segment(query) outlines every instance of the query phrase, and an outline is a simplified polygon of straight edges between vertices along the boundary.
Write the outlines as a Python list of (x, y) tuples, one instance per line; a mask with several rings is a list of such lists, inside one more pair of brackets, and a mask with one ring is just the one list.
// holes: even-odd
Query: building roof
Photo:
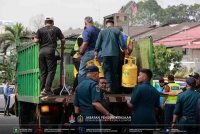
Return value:
[(192, 45), (188, 45), (181, 47), (183, 48), (196, 49), (200, 49), (200, 45), (196, 44), (198, 45), (193, 44)]
[(133, 26), (129, 27), (129, 32), (130, 34), (129, 35), (133, 37), (136, 37), (142, 34), (146, 34), (145, 33), (150, 31), (154, 29), (154, 27), (148, 26)]
[[(153, 28), (154, 29), (149, 29), (149, 32), (148, 29), (145, 33), (141, 34), (135, 36), (136, 40), (138, 38), (143, 38), (148, 36), (152, 36), (153, 37), (153, 41), (155, 42), (168, 37), (169, 36), (173, 35), (178, 33), (192, 28), (200, 25), (200, 23), (198, 22), (183, 22), (185, 23), (177, 24), (165, 25)], [(134, 33), (132, 32), (130, 32), (130, 35), (134, 35)], [(143, 27), (142, 25), (141, 28)], [(140, 29), (139, 27), (138, 29)]]
[[(193, 23), (186, 25), (185, 26), (184, 25), (182, 22), (182, 25), (184, 29), (181, 29), (175, 33), (168, 36), (164, 38), (162, 38), (158, 40), (155, 40), (154, 38), (154, 45), (164, 44), (165, 46), (170, 47), (179, 46), (183, 46), (188, 44), (198, 39), (199, 39), (200, 31), (200, 23)], [(161, 35), (164, 32), (160, 32)], [(180, 28), (180, 25), (179, 27)]]
[(189, 43), (181, 48), (197, 49), (200, 49), (200, 38), (196, 40), (190, 43)]

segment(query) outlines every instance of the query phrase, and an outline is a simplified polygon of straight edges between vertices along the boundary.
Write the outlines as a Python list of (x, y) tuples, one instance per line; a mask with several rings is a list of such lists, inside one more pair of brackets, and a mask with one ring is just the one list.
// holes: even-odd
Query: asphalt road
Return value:
[(17, 132), (19, 129), (19, 121), (18, 117), (17, 117), (14, 115), (8, 116), (4, 116), (4, 115), (1, 111), (0, 116), (0, 134), (17, 134)]

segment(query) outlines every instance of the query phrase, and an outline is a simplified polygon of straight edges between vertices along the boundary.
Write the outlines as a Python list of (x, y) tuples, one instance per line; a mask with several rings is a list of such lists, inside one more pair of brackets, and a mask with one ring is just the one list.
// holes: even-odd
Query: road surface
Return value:
[(19, 133), (17, 132), (19, 129), (19, 121), (18, 117), (17, 117), (14, 115), (8, 116), (4, 116), (4, 115), (1, 111), (0, 116), (0, 134), (15, 134)]

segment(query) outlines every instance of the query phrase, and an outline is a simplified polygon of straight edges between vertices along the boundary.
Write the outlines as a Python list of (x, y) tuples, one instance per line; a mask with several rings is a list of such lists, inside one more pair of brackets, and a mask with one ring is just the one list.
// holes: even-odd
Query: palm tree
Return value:
[[(6, 26), (5, 29), (6, 33), (1, 35), (0, 36), (0, 43), (1, 53), (3, 53), (3, 65), (7, 65), (8, 67), (15, 68), (16, 63), (12, 63), (14, 64), (10, 66), (11, 63), (8, 63), (8, 61), (6, 61), (7, 54), (8, 48), (9, 48), (13, 47), (11, 48), (15, 49), (15, 53), (14, 51), (12, 54), (16, 54), (16, 47), (18, 47), (20, 44), (20, 38), (24, 36), (28, 33), (29, 33), (27, 29), (25, 29), (25, 27), (20, 23), (16, 23), (15, 25), (11, 26)], [(9, 70), (5, 70), (3, 71), (7, 71)], [(16, 61), (15, 59), (14, 61)], [(15, 57), (16, 59), (16, 56)]]

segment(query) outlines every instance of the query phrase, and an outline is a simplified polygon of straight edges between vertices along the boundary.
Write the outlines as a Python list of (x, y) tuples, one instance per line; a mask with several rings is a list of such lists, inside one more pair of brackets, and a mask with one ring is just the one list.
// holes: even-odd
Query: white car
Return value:
[[(15, 100), (15, 86), (14, 85), (10, 85), (10, 86), (12, 90), (12, 92), (10, 96), (10, 104), (9, 109), (11, 114), (14, 114), (14, 110)], [(5, 86), (1, 85), (0, 86), (0, 111), (3, 112), (4, 112), (5, 105), (4, 94), (3, 87)]]
[[(186, 82), (184, 81), (179, 81), (175, 80), (175, 84), (176, 83), (180, 85), (180, 89), (182, 89), (186, 86)], [(159, 84), (159, 80), (153, 80), (153, 85), (155, 88), (156, 84), (158, 85)], [(164, 82), (167, 83), (167, 81)]]

